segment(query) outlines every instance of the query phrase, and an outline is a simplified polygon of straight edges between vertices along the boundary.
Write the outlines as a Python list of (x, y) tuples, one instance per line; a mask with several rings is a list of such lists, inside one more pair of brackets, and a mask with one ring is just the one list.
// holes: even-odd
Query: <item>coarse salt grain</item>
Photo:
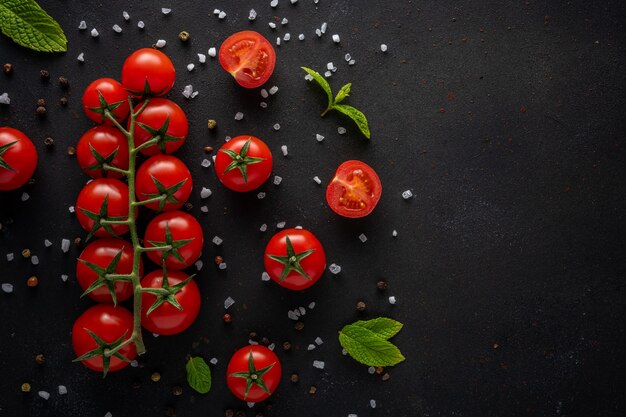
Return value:
[(218, 14), (222, 11), (218, 9), (214, 9), (213, 14), (216, 15), (220, 15)]
[(397, 229), (396, 231), (395, 228), (392, 232), (392, 237), (397, 237), (398, 235)]
[(340, 42), (340, 36), (337, 34), (333, 34), (332, 37), (333, 42), (338, 43)]
[(269, 22), (268, 25), (271, 29), (275, 29), (276, 28), (276, 24), (273, 22)]
[(278, 229), (282, 229), (286, 226), (286, 222), (285, 221), (281, 221), (276, 224), (276, 226)]
[(216, 48), (214, 47), (210, 47), (208, 50), (208, 55), (211, 57), (215, 57), (216, 55)]
[(69, 212), (71, 213), (75, 213), (75, 207), (73, 206), (69, 206), (68, 209)]
[(257, 16), (257, 12), (253, 9), (252, 8), (249, 12), (248, 20), (249, 19), (251, 21), (255, 20)]
[(320, 30), (323, 35), (326, 31), (327, 27), (327, 22), (323, 22), (320, 29)]
[(307, 350), (309, 350), (310, 351), (315, 349), (317, 347), (313, 344), (309, 344), (307, 348)]
[(83, 30), (87, 29), (87, 26), (85, 21), (83, 20), (81, 21), (80, 22), (78, 28), (79, 30)]
[(112, 28), (116, 33), (120, 33), (122, 32), (122, 28), (119, 25), (115, 24)]
[(10, 262), (14, 260), (14, 253), (7, 253), (6, 256), (7, 261)]
[(227, 309), (232, 306), (235, 302), (235, 300), (231, 297), (229, 296), (224, 302), (224, 308)]
[(347, 128), (342, 127), (338, 127), (337, 130), (340, 135), (341, 135), (345, 134), (347, 130), (345, 129)]
[(67, 281), (69, 277), (67, 274), (63, 274), (61, 275), (61, 279), (63, 282), (67, 282)]
[(263, 272), (261, 275), (262, 282), (263, 281), (269, 281), (270, 279), (270, 277), (268, 273), (267, 272)]
[(66, 253), (69, 251), (70, 245), (70, 240), (66, 239), (62, 239), (61, 244), (61, 248), (62, 252)]
[(172, 9), (168, 8), (162, 8), (161, 10), (162, 14), (167, 15), (171, 13)]
[(332, 274), (336, 275), (340, 273), (341, 271), (341, 266), (338, 265), (334, 263), (333, 263), (329, 266), (329, 270)]
[(276, 86), (272, 86), (269, 91), (269, 94), (272, 95), (276, 94), (278, 92), (279, 88)]
[(402, 195), (403, 199), (407, 200), (411, 198), (413, 195), (412, 191), (410, 190), (406, 190), (402, 192)]
[(257, 194), (257, 198), (260, 199), (264, 199), (266, 197), (266, 193), (264, 192), (260, 192)]
[(139, 366), (139, 364), (137, 360), (133, 360), (130, 362), (130, 366), (135, 368)]
[(342, 355), (346, 356), (348, 352), (347, 351), (346, 349), (342, 349)]
[(208, 213), (208, 211), (209, 211), (207, 206), (205, 205), (204, 205), (200, 207), (201, 212), (204, 213)]
[(193, 70), (195, 67), (196, 66), (192, 63), (191, 63), (187, 65), (187, 69), (189, 72), (193, 71)]
[(205, 199), (211, 196), (212, 195), (212, 191), (209, 188), (203, 187), (200, 192), (200, 197), (203, 199)]
[(209, 362), (214, 365), (216, 365), (218, 363), (218, 359), (214, 357), (209, 361)]
[(221, 20), (225, 18), (227, 14), (225, 13), (227, 12), (221, 11), (218, 16), (219, 19)]
[(270, 6), (273, 8), (277, 7), (278, 3), (278, 0), (273, 0), (270, 2)]
[(211, 165), (211, 161), (205, 158), (201, 163), (201, 166), (205, 168), (209, 167)]
[(310, 309), (314, 309), (316, 304), (315, 302), (311, 302), (310, 304), (309, 302), (308, 308)]
[(281, 25), (285, 25), (288, 24), (288, 20), (287, 18), (283, 18), (281, 21)]
[(333, 62), (328, 62), (327, 65), (327, 69), (329, 70), (331, 70), (335, 67), (334, 66)]
[(261, 232), (265, 232), (266, 231), (268, 226), (267, 227), (267, 223), (266, 225), (265, 223), (261, 225), (259, 229)]
[(13, 291), (13, 285), (9, 283), (3, 283), (1, 286), (3, 292), (8, 293), (12, 293)]
[(268, 91), (264, 88), (263, 88), (260, 93), (263, 98), (268, 98), (269, 95)]
[(269, 350), (274, 351), (275, 347), (275, 343), (271, 343), (271, 344), (267, 346)]
[(285, 145), (281, 145), (281, 151), (283, 155), (283, 156), (287, 156), (288, 154), (288, 147)]
[(396, 297), (394, 296), (390, 296), (388, 299), (389, 303), (392, 304), (396, 304)]
[(21, 196), (21, 201), (23, 202), (27, 201), (30, 197), (28, 193), (24, 192), (23, 192)]
[(50, 397), (50, 393), (46, 391), (39, 391), (38, 393), (39, 397), (43, 398), (44, 400), (48, 400)]
[[(256, 403), (254, 402), (248, 402), (246, 403), (249, 408), (253, 408), (254, 407)], [(253, 343), (256, 344), (258, 343)]]
[(291, 4), (296, 4), (298, 1), (299, 0), (290, 0)]
[(355, 64), (356, 61), (353, 59), (351, 59), (348, 64), (351, 66)]
[(325, 137), (323, 135), (317, 134), (316, 135), (316, 139), (318, 142), (322, 142), (323, 141)]
[(95, 38), (99, 36), (99, 33), (96, 28), (92, 28), (90, 35)]
[(58, 394), (60, 395), (64, 395), (68, 393), (66, 386), (62, 385), (59, 385), (58, 388)]
[(146, 24), (142, 21), (138, 21), (137, 25), (139, 29), (144, 29), (145, 25)]
[(289, 310), (287, 314), (289, 319), (294, 320), (292, 321), (297, 321), (299, 317), (293, 310)]
[(80, 62), (84, 62), (84, 53), (81, 52), (77, 57), (77, 60)]
[(351, 60), (351, 55), (350, 53), (346, 53), (344, 57), (347, 62)]
[(291, 38), (291, 37), (290, 33), (286, 33), (283, 37), (283, 40), (286, 42), (290, 40)]
[(324, 361), (314, 360), (313, 363), (313, 367), (314, 367), (318, 369), (324, 369), (325, 365)]
[(130, 16), (128, 12), (127, 11), (123, 11), (122, 15), (124, 19), (128, 21), (130, 18)]
[(315, 32), (318, 37), (321, 37), (322, 33), (321, 33), (320, 29), (316, 29)]
[(375, 372), (375, 367), (371, 366), (368, 369), (368, 373), (370, 374), (374, 374)]
[(239, 120), (238, 121), (243, 119), (244, 115), (242, 112), (237, 112), (235, 115), (235, 120)]
[(323, 340), (319, 337), (318, 336), (315, 340), (315, 342), (318, 346), (319, 345), (323, 344)]
[(197, 260), (199, 261), (196, 261), (194, 265), (195, 265), (196, 268), (199, 272), (203, 267), (203, 261), (201, 260)]
[(215, 236), (212, 240), (213, 243), (218, 246), (222, 244), (223, 242), (223, 238), (222, 240), (219, 236)]
[(162, 39), (158, 39), (160, 40), (157, 40), (156, 44), (155, 44), (157, 48), (162, 48), (166, 45), (166, 41)]
[(282, 177), (278, 176), (275, 176), (273, 181), (274, 185), (275, 185), (279, 186), (282, 181)]
[(321, 180), (318, 176), (314, 176), (316, 177), (313, 177), (314, 183), (315, 181), (318, 185), (321, 184)]
[(259, 103), (260, 107), (263, 108), (267, 108), (268, 106), (269, 105), (265, 102), (263, 101)]
[(279, 123), (277, 123), (273, 125), (274, 130), (278, 131), (279, 129), (280, 131), (280, 127), (281, 127)]
[(5, 93), (0, 94), (0, 104), (2, 104), (9, 105), (11, 101), (8, 95), (9, 94), (5, 92)]
[(281, 39), (282, 38), (278, 37), (276, 39), (276, 45), (279, 46), (281, 45)]
[(192, 99), (196, 97), (199, 93), (198, 91), (193, 91), (195, 92), (191, 93), (190, 98)]
[(388, 49), (387, 45), (386, 44), (382, 44), (380, 45), (380, 49), (382, 52), (386, 52)]
[(368, 240), (365, 234), (361, 233), (358, 237), (360, 241), (364, 243)]
[(205, 54), (197, 53), (198, 59), (200, 64), (201, 63), (205, 63), (206, 61), (206, 56)]
[(298, 39), (301, 41), (303, 41), (305, 39), (305, 35), (301, 33), (301, 34), (298, 35)]
[(112, 413), (111, 412), (107, 412), (104, 417), (113, 417)]
[(348, 414), (348, 417), (358, 417), (358, 415), (356, 414)]
[(182, 93), (182, 95), (186, 98), (190, 98), (191, 95), (193, 91), (193, 86), (191, 85), (186, 85), (183, 90)]
[(330, 71), (326, 71), (324, 74), (326, 78), (330, 77), (332, 76), (332, 72)]
[(374, 399), (370, 399), (370, 407), (372, 408), (376, 408), (376, 401)]
[(31, 261), (33, 265), (38, 265), (39, 263), (39, 261), (38, 256), (34, 255), (31, 257)]

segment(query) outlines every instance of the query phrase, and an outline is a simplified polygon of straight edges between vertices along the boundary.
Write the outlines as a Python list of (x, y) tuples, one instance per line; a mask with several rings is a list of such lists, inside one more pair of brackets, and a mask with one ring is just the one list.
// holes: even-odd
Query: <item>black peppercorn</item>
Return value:
[(58, 80), (60, 85), (63, 89), (65, 89), (69, 88), (69, 80), (64, 76), (60, 76)]
[(52, 147), (54, 144), (54, 139), (51, 137), (46, 137), (44, 140), (44, 145), (47, 147)]
[(68, 98), (64, 96), (64, 97), (61, 98), (60, 101), (61, 106), (66, 107), (68, 103)]
[(5, 63), (3, 66), (3, 70), (6, 75), (11, 75), (13, 71), (13, 67), (12, 64), (8, 63)]
[(285, 341), (282, 343), (282, 347), (284, 351), (288, 351), (290, 350), (292, 346), (290, 342), (289, 341)]
[(356, 309), (359, 311), (364, 311), (366, 309), (366, 305), (365, 302), (361, 301), (358, 301), (356, 305)]
[(41, 69), (43, 70), (40, 70), (40, 78), (44, 81), (48, 81), (50, 77), (49, 71), (45, 69)]
[(385, 290), (388, 288), (388, 283), (384, 280), (378, 280), (376, 284), (378, 290), (384, 291)]
[(46, 112), (46, 108), (43, 106), (38, 106), (36, 110), (36, 114), (41, 117), (45, 116), (47, 111)]
[(36, 104), (37, 102), (37, 106), (40, 106), (45, 107), (46, 105), (45, 99), (41, 98), (38, 98)]

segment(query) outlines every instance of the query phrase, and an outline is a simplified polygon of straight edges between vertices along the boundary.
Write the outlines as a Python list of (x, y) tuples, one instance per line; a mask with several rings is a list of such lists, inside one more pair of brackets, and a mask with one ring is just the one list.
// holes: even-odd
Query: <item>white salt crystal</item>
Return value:
[(274, 185), (279, 185), (282, 181), (282, 177), (278, 176), (275, 176), (273, 181)]
[(299, 308), (298, 310), (297, 308), (293, 310), (293, 312), (296, 317), (300, 317), (301, 315), (300, 310), (299, 312)]
[(313, 344), (309, 344), (307, 348), (307, 350), (309, 350), (310, 351), (315, 349), (317, 347)]
[(396, 231), (395, 228), (392, 232), (392, 236), (395, 237), (399, 236), (398, 235), (397, 229)]
[[(298, 309), (301, 315), (306, 315), (306, 309), (304, 307), (300, 306), (299, 308), (298, 306)], [(298, 228), (297, 226), (296, 228)]]
[(402, 192), (402, 197), (406, 200), (410, 199), (413, 195), (412, 191), (410, 190), (406, 190)]
[(69, 251), (70, 245), (70, 240), (66, 239), (62, 239), (61, 246), (61, 250), (65, 253), (67, 253)]
[(340, 42), (340, 36), (337, 34), (333, 34), (332, 37), (333, 42), (338, 43)]
[(349, 414), (348, 417), (358, 417), (358, 415), (356, 414)]
[(156, 43), (156, 47), (161, 48), (162, 48), (166, 45), (166, 41), (162, 39), (158, 39)]
[(375, 367), (371, 366), (368, 369), (368, 373), (370, 374), (374, 374), (375, 372)]
[(83, 19), (82, 21), (80, 21), (78, 28), (80, 30), (85, 30), (87, 27), (86, 23)]
[(326, 31), (327, 27), (327, 22), (323, 22), (320, 29), (320, 30), (323, 35)]
[(380, 49), (382, 52), (386, 52), (388, 48), (386, 44), (382, 44), (380, 45)]
[(50, 393), (46, 391), (39, 391), (38, 393), (39, 397), (43, 398), (44, 400), (48, 400), (50, 396)]
[(270, 6), (273, 8), (277, 7), (278, 3), (278, 0), (273, 0), (270, 2)]
[(206, 61), (206, 56), (205, 54), (197, 53), (198, 59), (200, 64), (201, 63), (205, 63)]
[(38, 265), (39, 263), (39, 261), (38, 256), (34, 255), (31, 257), (31, 261), (33, 265)]
[(222, 240), (219, 236), (215, 236), (212, 240), (213, 243), (218, 246), (222, 244), (223, 242), (223, 238)]
[(281, 151), (283, 155), (283, 156), (287, 156), (288, 154), (288, 147), (285, 145), (281, 145)]
[(256, 403), (254, 402), (247, 402), (247, 406), (250, 408), (253, 408), (254, 407)]
[(84, 53), (81, 52), (77, 57), (77, 60), (80, 62), (84, 62)]
[(257, 194), (257, 198), (260, 199), (264, 199), (266, 197), (266, 193), (264, 192), (260, 192)]
[(285, 227), (286, 223), (285, 221), (281, 221), (276, 224), (276, 227), (279, 229), (283, 229)]
[(261, 232), (265, 232), (267, 229), (267, 224), (262, 224), (259, 229)]
[(164, 15), (168, 15), (172, 10), (169, 8), (162, 8), (161, 11)]
[(268, 25), (271, 29), (275, 29), (276, 28), (276, 24), (273, 22), (269, 22)]
[(249, 19), (251, 21), (255, 20), (257, 16), (257, 12), (253, 9), (252, 8), (249, 12), (248, 20)]
[(196, 66), (192, 63), (190, 63), (187, 65), (187, 69), (189, 72), (193, 71), (193, 70), (195, 67)]
[(330, 77), (332, 74), (332, 72), (330, 71), (326, 71), (324, 74), (326, 78)]
[(21, 196), (21, 201), (23, 202), (27, 201), (30, 197), (28, 193), (24, 192), (23, 192)]
[(122, 32), (122, 28), (119, 25), (115, 24), (112, 28), (116, 33), (120, 33)]
[(130, 362), (130, 366), (135, 368), (139, 366), (139, 364), (137, 360), (133, 360)]
[(186, 98), (190, 98), (191, 95), (193, 91), (193, 86), (191, 85), (186, 85), (183, 90), (182, 93), (182, 95)]
[(275, 347), (275, 343), (270, 343), (272, 344), (268, 345), (268, 349), (272, 351), (274, 351)]
[(390, 296), (389, 299), (388, 298), (390, 304), (395, 304), (396, 302), (396, 297), (394, 296)]
[(324, 361), (314, 360), (313, 363), (313, 367), (314, 367), (318, 369), (324, 369), (325, 365)]
[(94, 38), (99, 36), (99, 31), (98, 33), (97, 29), (93, 28), (90, 33), (93, 38), (94, 36)]
[(268, 106), (269, 105), (265, 102), (263, 101), (259, 103), (260, 107), (263, 108), (267, 108)]
[(311, 302), (310, 304), (309, 302), (308, 308), (310, 309), (314, 309), (316, 304), (315, 302)]
[(290, 0), (291, 4), (296, 4), (298, 1), (299, 0)]
[(347, 354), (347, 350), (346, 349), (342, 349), (342, 355), (346, 356)]
[(203, 261), (201, 260), (197, 260), (199, 261), (196, 261), (194, 265), (195, 265), (196, 268), (199, 272), (203, 267)]
[(299, 317), (294, 311), (290, 310), (288, 312), (288, 318), (292, 320), (297, 321)]
[(232, 306), (235, 302), (235, 300), (231, 297), (229, 296), (224, 302), (224, 308), (227, 309)]
[(268, 273), (267, 272), (263, 272), (261, 276), (262, 281), (269, 281), (270, 279), (270, 277)]
[(264, 88), (263, 88), (260, 93), (263, 98), (267, 98), (269, 95), (268, 91)]
[(222, 11), (218, 9), (214, 9), (213, 14), (216, 15), (220, 15), (218, 14)]
[(152, 333), (152, 334), (154, 338), (158, 338), (160, 335), (156, 333)]
[(346, 129), (343, 127), (338, 127), (337, 130), (340, 135), (342, 135), (346, 133)]
[(14, 253), (7, 253), (6, 256), (7, 261), (10, 262), (14, 260)]
[(318, 37), (321, 37), (322, 33), (321, 33), (320, 29), (316, 29), (316, 30), (315, 32)]
[(277, 123), (273, 125), (274, 130), (278, 130), (276, 131), (280, 130), (280, 126), (281, 127), (279, 123)]
[(122, 15), (123, 15), (124, 20), (127, 20), (127, 22), (130, 18), (130, 16), (128, 12), (127, 11), (123, 11)]
[(146, 24), (142, 21), (138, 21), (137, 25), (139, 29), (144, 29), (145, 25)]
[(332, 263), (329, 267), (329, 271), (333, 274), (339, 274), (341, 271), (341, 266), (338, 265), (334, 263)]
[(9, 283), (3, 283), (1, 286), (2, 290), (6, 293), (12, 293), (13, 291), (13, 285)]
[(2, 104), (9, 105), (11, 101), (8, 95), (9, 94), (5, 92), (0, 95), (0, 104)]
[(73, 206), (69, 206), (68, 209), (69, 212), (71, 213), (75, 213), (75, 207)]
[(334, 68), (334, 64), (332, 62), (328, 62), (327, 64), (327, 68), (328, 70), (332, 70)]
[(270, 88), (269, 93), (269, 94), (273, 95), (277, 93), (279, 89), (277, 86), (274, 86)]
[(104, 416), (105, 417), (112, 417), (112, 413), (111, 412), (107, 412)]
[(298, 35), (298, 39), (301, 41), (303, 41), (305, 39), (305, 35), (301, 33), (301, 34)]
[(214, 365), (216, 365), (218, 363), (218, 359), (214, 357), (209, 361), (209, 362)]
[(315, 340), (315, 342), (318, 346), (319, 345), (323, 344), (323, 340), (319, 337), (318, 336)]
[(227, 265), (226, 262), (222, 262), (218, 267), (220, 270), (224, 270), (227, 269)]
[(199, 93), (198, 91), (193, 91), (195, 92), (191, 93), (190, 98), (192, 99), (196, 97)]
[(358, 237), (360, 241), (364, 243), (368, 240), (365, 234), (361, 233)]
[(283, 40), (286, 42), (290, 40), (291, 38), (291, 37), (290, 33), (286, 33), (283, 37)]
[(241, 112), (237, 112), (235, 115), (235, 120), (242, 120), (244, 116), (245, 115)]
[(218, 16), (219, 19), (224, 19), (226, 17), (226, 13), (223, 11), (221, 11)]
[(208, 50), (208, 55), (211, 57), (215, 57), (216, 55), (216, 48), (214, 47), (210, 47)]
[(211, 161), (205, 158), (201, 163), (201, 166), (205, 168), (209, 167), (211, 165)]
[(277, 37), (276, 40), (276, 45), (279, 46), (280, 46), (281, 42), (281, 38), (279, 37)]
[(205, 213), (209, 213), (207, 212), (209, 211), (207, 206), (205, 205), (200, 207), (201, 212)]
[(68, 393), (66, 386), (62, 385), (59, 385), (58, 387), (58, 391), (59, 395), (64, 395)]
[(370, 407), (372, 408), (376, 408), (376, 401), (374, 399), (370, 399)]
[(344, 57), (347, 62), (351, 60), (351, 55), (350, 53), (346, 53)]
[(67, 274), (63, 274), (62, 273), (61, 278), (63, 282), (67, 282), (67, 281), (69, 277)]
[(323, 135), (317, 134), (316, 135), (316, 140), (319, 142), (323, 141), (325, 137)]
[(212, 192), (209, 188), (204, 187), (201, 189), (200, 196), (203, 199), (209, 198), (207, 197), (211, 196)]
[(351, 66), (355, 64), (355, 60), (353, 59), (351, 59), (348, 64)]
[(288, 20), (287, 18), (283, 18), (281, 21), (281, 25), (285, 25), (288, 24)]

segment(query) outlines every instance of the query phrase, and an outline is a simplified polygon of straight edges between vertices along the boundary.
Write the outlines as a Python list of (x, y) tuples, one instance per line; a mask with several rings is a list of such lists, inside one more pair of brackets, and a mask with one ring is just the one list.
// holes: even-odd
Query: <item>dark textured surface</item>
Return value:
[[(0, 38), (0, 61), (15, 65), (11, 78), (0, 73), (0, 93), (9, 92), (11, 106), (0, 106), (0, 123), (24, 130), (37, 145), (41, 156), (33, 187), (0, 195), (0, 281), (15, 284), (14, 294), (0, 294), (0, 416), (34, 416), (156, 416), (173, 406), (178, 416), (221, 415), (227, 407), (272, 416), (515, 416), (624, 416), (625, 289), (625, 62), (624, 4), (620, 1), (526, 2), (319, 1), (301, 0), (294, 7), (285, 0), (274, 10), (266, 1), (171, 2), (172, 15), (163, 16), (157, 3), (113, 1), (105, 2), (41, 1), (42, 6), (59, 21), (69, 39), (67, 55), (37, 55)], [(82, 298), (72, 273), (79, 248), (62, 255), (59, 241), (85, 235), (69, 210), (86, 178), (64, 150), (91, 126), (80, 108), (80, 93), (91, 80), (103, 76), (119, 77), (122, 61), (132, 50), (153, 44), (158, 38), (169, 41), (164, 50), (175, 63), (179, 76), (170, 97), (182, 106), (190, 119), (191, 136), (178, 155), (190, 165), (196, 187), (191, 203), (205, 230), (204, 268), (196, 279), (204, 296), (200, 319), (185, 333), (171, 338), (146, 336), (148, 353), (141, 359), (142, 368), (128, 368), (104, 379), (72, 361), (70, 332), (73, 320), (93, 302)], [(329, 260), (344, 267), (340, 276), (327, 275), (311, 289), (297, 294), (261, 281), (263, 248), (280, 220), (311, 229), (325, 245)], [(277, 49), (278, 65), (269, 85), (281, 88), (261, 110), (259, 91), (242, 91), (213, 59), (199, 66), (195, 55), (221, 43), (233, 31), (256, 28), (272, 41), (289, 31), (293, 39)], [(275, 155), (275, 173), (285, 178), (280, 186), (265, 184), (266, 199), (232, 193), (220, 186), (212, 169), (201, 168), (203, 145), (219, 146), (226, 135), (252, 133), (266, 140)], [(290, 339), (294, 351), (277, 350), (285, 368), (282, 384), (271, 400), (250, 410), (228, 393), (223, 376), (230, 354), (247, 342), (250, 330), (279, 344)], [(350, 321), (386, 314), (406, 324), (394, 341), (407, 357), (386, 382), (342, 354), (335, 332)], [(339, 218), (326, 207), (323, 188), (311, 180), (317, 174), (326, 184), (338, 164), (348, 159), (363, 159), (378, 170), (384, 186), (382, 201), (372, 215), (359, 221)], [(372, 142), (363, 140), (349, 122), (337, 116), (317, 117), (325, 102), (320, 89), (304, 82), (301, 64), (323, 70), (330, 60), (340, 68), (329, 80), (334, 89), (352, 81), (350, 102), (369, 115)], [(201, 396), (186, 387), (184, 365), (187, 354), (218, 358), (211, 393)], [(286, 311), (313, 301), (318, 305), (304, 317), (305, 329), (297, 333)], [(71, 83), (69, 108), (60, 108), (57, 76), (66, 74)], [(233, 324), (222, 324), (223, 300), (233, 296)], [(41, 96), (48, 101), (48, 117), (41, 122), (35, 115), (35, 100)], [(289, 18), (289, 24), (272, 32), (266, 24), (276, 16)], [(76, 29), (82, 19), (101, 33), (98, 39)], [(193, 100), (185, 100), (180, 93), (189, 82), (201, 93)], [(27, 247), (41, 259), (35, 267), (18, 254)], [(228, 271), (218, 271), (211, 260), (219, 253), (228, 262)], [(391, 286), (384, 295), (377, 292), (374, 282), (384, 276)], [(182, 29), (191, 32), (190, 44), (182, 46), (176, 36)], [(198, 192), (203, 185), (213, 189), (213, 196), (201, 203)], [(34, 273), (40, 278), (39, 288), (28, 289), (24, 281)], [(319, 335), (326, 343), (310, 353), (305, 347)], [(322, 40), (313, 33), (325, 20), (330, 26)], [(359, 299), (367, 302), (368, 311), (357, 315), (354, 306)], [(208, 133), (206, 119), (218, 119), (218, 132)], [(51, 71), (50, 83), (39, 82), (41, 67)], [(54, 151), (43, 149), (46, 135), (55, 137)], [(406, 203), (399, 194), (409, 188), (417, 197)], [(214, 7), (229, 13), (223, 22), (212, 15)], [(314, 358), (327, 362), (324, 371), (311, 368)], [(20, 385), (28, 380), (34, 389), (30, 394), (20, 393)], [(349, 51), (358, 62), (351, 68), (342, 58)], [(253, 24), (246, 19), (251, 6), (260, 14)], [(38, 366), (32, 357), (43, 351), (47, 363)], [(52, 392), (48, 402), (36, 396), (39, 389)], [(59, 383), (69, 387), (66, 397), (55, 393)], [(210, 242), (215, 234), (226, 240), (220, 248)], [(182, 397), (171, 394), (175, 384), (185, 387)], [(300, 383), (288, 382), (291, 371), (300, 373)], [(110, 29), (116, 22), (125, 29), (119, 36)], [(160, 371), (161, 382), (150, 382), (151, 372)], [(280, 156), (281, 144), (289, 145), (289, 157)], [(341, 45), (332, 44), (331, 34), (341, 34)], [(339, 124), (349, 128), (346, 136), (336, 134)], [(315, 141), (315, 132), (327, 136), (322, 145)], [(399, 298), (395, 307), (386, 302), (390, 294)], [(129, 24), (122, 20), (123, 9), (132, 14)], [(144, 32), (135, 28), (138, 19), (147, 23)], [(80, 51), (86, 53), (83, 66), (75, 60)], [(246, 113), (243, 122), (233, 120), (237, 111)], [(257, 232), (262, 222), (270, 225), (268, 233)], [(193, 73), (184, 69), (188, 62), (197, 62)], [(386, 55), (379, 51), (381, 42), (390, 45)], [(10, 264), (4, 256), (9, 251), (17, 255)], [(378, 401), (376, 410), (369, 409), (370, 397)], [(25, 203), (19, 200), (23, 190), (31, 196)], [(318, 387), (316, 395), (307, 394), (310, 384)], [(364, 245), (357, 238), (362, 232), (369, 237)], [(67, 283), (60, 282), (62, 272), (71, 275)], [(209, 207), (209, 215), (200, 213), (202, 203)], [(45, 237), (55, 244), (44, 249)]]

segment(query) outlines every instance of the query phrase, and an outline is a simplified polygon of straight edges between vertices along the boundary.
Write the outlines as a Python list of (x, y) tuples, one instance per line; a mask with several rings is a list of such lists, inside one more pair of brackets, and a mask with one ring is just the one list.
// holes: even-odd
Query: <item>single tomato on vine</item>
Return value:
[(128, 101), (128, 94), (120, 82), (110, 78), (101, 78), (94, 81), (86, 88), (82, 98), (83, 105), (83, 109), (87, 117), (97, 123), (102, 124), (114, 125), (113, 122), (106, 117), (104, 113), (108, 112), (120, 123), (124, 121), (129, 114), (130, 108)]
[(91, 370), (103, 372), (105, 376), (109, 372), (120, 370), (128, 365), (137, 355), (136, 348), (133, 343), (124, 346), (115, 355), (108, 357), (104, 356), (105, 351), (116, 348), (125, 340), (130, 338), (133, 330), (133, 315), (123, 307), (117, 307), (107, 304), (99, 304), (91, 307), (75, 320), (72, 330), (72, 343), (74, 351), (77, 356), (76, 361), (80, 361)]
[(110, 166), (123, 170), (127, 170), (129, 165), (129, 152), (127, 139), (119, 129), (109, 126), (101, 125), (93, 128), (84, 133), (77, 144), (76, 151), (78, 162), (82, 170), (88, 175), (93, 178), (120, 178), (124, 174), (111, 170), (105, 170), (103, 166)]
[(373, 168), (363, 162), (355, 160), (350, 160), (343, 163), (338, 167), (334, 177), (328, 186), (326, 192), (326, 200), (331, 209), (336, 213), (342, 216), (350, 218), (358, 218), (366, 216), (375, 208), (381, 196), (382, 190), (382, 185), (380, 180)]
[(269, 177), (272, 171), (273, 162), (272, 153), (264, 142), (260, 139), (256, 137), (248, 135), (242, 135), (231, 139), (222, 146), (216, 156), (215, 163), (215, 168), (218, 178), (225, 186), (234, 191), (243, 192), (254, 190), (263, 184)]
[(189, 276), (181, 271), (164, 271), (152, 271), (142, 279), (141, 284), (144, 289), (164, 289), (168, 293), (158, 295), (147, 292), (142, 293), (142, 300), (141, 323), (144, 328), (153, 333), (163, 335), (174, 335), (187, 329), (196, 319), (200, 310), (201, 298), (197, 284), (193, 280), (193, 276)]
[[(129, 281), (112, 281), (105, 277), (109, 274), (129, 274), (133, 273), (134, 249), (131, 243), (121, 239), (109, 238), (102, 238), (89, 243), (82, 252), (78, 259), (76, 270), (76, 277), (79, 284), (84, 291), (82, 295), (87, 295), (95, 301), (101, 303), (116, 303), (130, 298), (133, 294), (133, 284)], [(143, 264), (140, 258), (139, 271), (139, 276), (143, 275)]]
[(26, 183), (32, 176), (36, 168), (38, 160), (38, 155), (35, 147), (29, 138), (23, 133), (16, 129), (8, 127), (0, 127), (0, 191), (7, 191), (17, 189)]
[[(169, 154), (173, 153), (183, 145), (186, 139), (188, 132), (188, 122), (184, 111), (174, 102), (166, 99), (158, 98), (153, 98), (145, 107), (141, 113), (137, 116), (134, 134), (134, 141), (135, 147), (139, 147), (146, 142), (152, 139), (157, 139), (156, 143), (147, 147), (141, 148), (139, 151), (145, 155), (154, 155), (162, 153)], [(143, 104), (142, 102), (135, 107), (134, 111), (137, 112)]]
[(128, 186), (119, 180), (115, 179), (101, 178), (89, 182), (80, 192), (77, 199), (75, 210), (77, 218), (80, 224), (89, 233), (87, 241), (93, 236), (102, 237), (118, 237), (128, 232), (130, 227), (126, 224), (103, 224), (102, 220), (117, 221), (122, 221), (128, 219), (129, 209), (129, 193)]
[(146, 248), (157, 247), (164, 247), (164, 249), (156, 250), (151, 250), (146, 253), (150, 259), (158, 265), (161, 266), (164, 260), (166, 269), (180, 270), (189, 267), (200, 257), (204, 240), (202, 228), (196, 219), (189, 214), (177, 210), (163, 213), (152, 219), (147, 227), (144, 238), (144, 244)]
[(240, 399), (249, 402), (259, 402), (264, 400), (274, 393), (280, 382), (282, 371), (282, 366), (276, 354), (265, 346), (257, 345), (249, 345), (238, 350), (234, 353), (228, 365), (226, 374), (228, 387), (235, 396)]
[(173, 64), (169, 57), (163, 53), (152, 48), (143, 48), (134, 52), (126, 58), (122, 68), (122, 84), (135, 98), (139, 98), (149, 96), (161, 96), (167, 93), (173, 86), (175, 79), (175, 69)]
[(139, 201), (143, 201), (155, 198), (162, 197), (163, 199), (157, 202), (148, 203), (144, 206), (156, 211), (170, 211), (180, 208), (188, 199), (192, 191), (193, 184), (191, 174), (186, 165), (179, 159), (173, 156), (167, 155), (156, 155), (151, 157), (141, 165), (136, 174), (136, 195)]
[(310, 232), (304, 229), (286, 229), (274, 235), (270, 240), (265, 250), (264, 262), (265, 270), (275, 282), (284, 287), (293, 290), (303, 290), (314, 284), (324, 273), (326, 266), (326, 256), (321, 242)]
[(240, 85), (246, 88), (255, 88), (261, 86), (269, 79), (273, 72), (276, 60), (276, 55), (272, 45), (269, 41), (258, 32), (248, 30), (235, 33), (225, 40), (221, 46), (219, 52), (219, 60), (222, 67), (233, 76), (236, 82)]

